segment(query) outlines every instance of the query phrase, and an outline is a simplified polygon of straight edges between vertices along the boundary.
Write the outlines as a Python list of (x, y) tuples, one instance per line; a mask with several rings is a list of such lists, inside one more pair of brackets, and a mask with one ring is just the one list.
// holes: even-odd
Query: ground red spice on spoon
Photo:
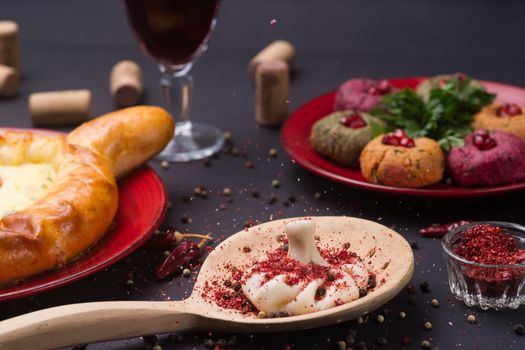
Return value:
[[(250, 274), (244, 277), (248, 278), (255, 273), (265, 273), (265, 282), (278, 275), (287, 275), (286, 284), (293, 285), (301, 282), (306, 283), (315, 279), (322, 279), (323, 282), (315, 296), (322, 298), (322, 291), (344, 276), (341, 272), (334, 273), (334, 268), (347, 264), (355, 263), (361, 259), (354, 253), (345, 248), (339, 249), (335, 248), (319, 249), (321, 256), (330, 264), (329, 268), (311, 263), (305, 264), (288, 257), (287, 248), (288, 242), (286, 238), (282, 239), (283, 246), (267, 254), (266, 259), (258, 263), (256, 268), (252, 270)], [(219, 306), (228, 309), (238, 310), (243, 314), (257, 314), (258, 310), (243, 293), (242, 286), (244, 269), (229, 265), (225, 265), (225, 269), (228, 275), (224, 281), (207, 281), (201, 294), (203, 298), (214, 302)], [(360, 296), (364, 296), (377, 285), (375, 272), (369, 272), (369, 282), (366, 290), (360, 291)], [(290, 316), (287, 314), (281, 313), (277, 314), (267, 315), (267, 317), (277, 317)]]

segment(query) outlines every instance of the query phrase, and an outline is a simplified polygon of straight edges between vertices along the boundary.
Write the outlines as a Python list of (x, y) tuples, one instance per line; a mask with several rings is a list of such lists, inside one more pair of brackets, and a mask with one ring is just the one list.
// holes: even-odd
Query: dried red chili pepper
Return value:
[(453, 222), (445, 224), (434, 224), (428, 227), (423, 228), (418, 231), (423, 237), (427, 237), (440, 238), (442, 237), (451, 230), (460, 226), (470, 223), (472, 221), (461, 220), (459, 221)]
[(191, 269), (199, 265), (201, 256), (200, 251), (200, 247), (192, 241), (181, 241), (156, 271), (156, 277), (159, 279), (164, 279), (170, 276), (180, 274), (185, 268)]
[(150, 237), (144, 245), (145, 248), (156, 249), (160, 249), (165, 250), (170, 249), (180, 243), (183, 239), (187, 238), (191, 238), (210, 239), (209, 235), (205, 235), (193, 233), (181, 233), (172, 228), (168, 228), (164, 234), (155, 234)]

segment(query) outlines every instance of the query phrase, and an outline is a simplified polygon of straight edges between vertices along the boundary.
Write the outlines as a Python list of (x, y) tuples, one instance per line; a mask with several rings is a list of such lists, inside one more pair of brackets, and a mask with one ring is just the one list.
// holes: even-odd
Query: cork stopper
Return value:
[(18, 36), (18, 26), (16, 22), (10, 21), (0, 21), (0, 64), (12, 67), (16, 69), (20, 72), (21, 65), (20, 60), (20, 48)]
[(35, 93), (31, 94), (29, 98), (29, 108), (32, 120), (34, 125), (42, 126), (53, 125), (67, 125), (78, 124), (89, 119), (91, 114), (91, 103), (92, 99), (90, 90), (67, 90), (65, 91), (55, 91)]
[(262, 50), (254, 57), (250, 61), (248, 67), (249, 73), (254, 77), (257, 66), (263, 62), (272, 61), (276, 61), (281, 60), (285, 62), (289, 65), (291, 65), (295, 57), (295, 50), (293, 46), (290, 42), (283, 40), (278, 40), (271, 43)]
[(11, 67), (0, 64), (0, 97), (11, 97), (17, 94), (19, 90), (20, 84), (20, 77), (17, 70)]
[(110, 92), (117, 107), (127, 107), (135, 105), (139, 103), (142, 97), (143, 88), (142, 87), (142, 74), (140, 66), (133, 61), (125, 60), (126, 61), (121, 61), (114, 65), (111, 72), (110, 81)]
[(280, 59), (276, 61), (265, 61), (258, 64), (255, 73), (256, 97), (256, 107), (255, 109), (256, 121), (259, 125), (266, 126), (275, 126), (280, 124), (285, 120), (288, 115), (289, 79), (289, 71), (288, 64)]

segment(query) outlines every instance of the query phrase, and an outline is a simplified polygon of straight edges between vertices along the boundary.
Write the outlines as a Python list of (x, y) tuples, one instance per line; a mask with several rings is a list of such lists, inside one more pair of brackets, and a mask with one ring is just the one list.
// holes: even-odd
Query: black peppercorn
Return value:
[(420, 288), (421, 292), (426, 293), (430, 292), (429, 286), (428, 282), (425, 281), (420, 284)]

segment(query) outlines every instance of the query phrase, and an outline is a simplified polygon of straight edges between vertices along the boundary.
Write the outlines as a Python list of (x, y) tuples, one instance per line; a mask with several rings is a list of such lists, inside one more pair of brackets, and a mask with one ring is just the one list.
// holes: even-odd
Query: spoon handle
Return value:
[(187, 330), (196, 328), (203, 321), (203, 317), (188, 312), (186, 302), (163, 302), (117, 301), (115, 302), (97, 302), (66, 305), (41, 310), (16, 317), (0, 322), (0, 350), (9, 349), (49, 349), (101, 341), (119, 339), (153, 334)]

